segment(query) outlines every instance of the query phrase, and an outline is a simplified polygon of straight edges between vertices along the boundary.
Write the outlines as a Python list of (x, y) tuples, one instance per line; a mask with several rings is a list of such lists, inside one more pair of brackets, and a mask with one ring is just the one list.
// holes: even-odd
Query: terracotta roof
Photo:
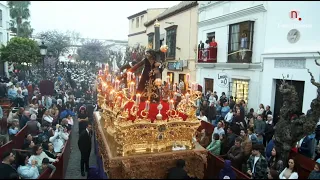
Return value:
[(182, 1), (182, 2), (176, 5), (169, 8), (162, 13), (155, 17), (154, 19), (149, 21), (143, 24), (147, 27), (153, 24), (156, 20), (156, 19), (161, 20), (170, 17), (179, 13), (185, 10), (187, 10), (193, 7), (198, 5), (197, 1)]

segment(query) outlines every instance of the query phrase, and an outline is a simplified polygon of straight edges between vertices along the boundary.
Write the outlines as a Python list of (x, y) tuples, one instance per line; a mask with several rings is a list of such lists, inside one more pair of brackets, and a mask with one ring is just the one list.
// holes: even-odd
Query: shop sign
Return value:
[(217, 82), (219, 87), (224, 88), (228, 88), (229, 84), (229, 78), (227, 74), (223, 72), (222, 72), (218, 74), (218, 80)]

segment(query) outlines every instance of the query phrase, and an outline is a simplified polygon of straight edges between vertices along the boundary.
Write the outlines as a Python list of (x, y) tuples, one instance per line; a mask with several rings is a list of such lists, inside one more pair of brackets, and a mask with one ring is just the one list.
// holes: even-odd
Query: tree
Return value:
[[(135, 47), (127, 47), (126, 50), (123, 60), (118, 62), (117, 60), (117, 66), (120, 67), (130, 62), (134, 61), (138, 62), (144, 59), (142, 58), (144, 57), (146, 48), (144, 46), (140, 45), (139, 45)], [(143, 67), (138, 69), (137, 70), (135, 73), (138, 74), (142, 72)]]
[[(76, 47), (80, 42), (81, 36), (79, 32), (73, 31), (67, 31), (66, 35), (67, 34), (69, 36), (70, 40), (70, 44), (71, 46), (75, 46)], [(76, 56), (76, 48), (72, 48), (72, 52), (70, 52), (73, 57)]]
[(49, 54), (58, 60), (60, 56), (64, 54), (69, 52), (69, 48), (71, 44), (71, 39), (68, 35), (67, 33), (63, 33), (55, 30), (51, 30), (53, 31), (48, 31), (39, 33), (39, 35), (38, 35), (43, 41), (47, 47), (47, 53)]
[(1, 50), (0, 48), (1, 57), (1, 61), (15, 62), (19, 64), (26, 63), (31, 63), (35, 64), (41, 61), (41, 56), (39, 47), (36, 41), (27, 38), (15, 37), (8, 42), (6, 46), (2, 45)]
[(297, 142), (301, 140), (304, 136), (308, 135), (314, 132), (315, 128), (320, 116), (320, 83), (315, 82), (315, 80), (311, 72), (308, 70), (311, 77), (311, 83), (317, 87), (317, 97), (311, 102), (310, 109), (305, 116), (300, 114), (302, 114), (298, 108), (299, 100), (298, 95), (296, 91), (294, 86), (285, 81), (283, 81), (279, 89), (283, 97), (283, 105), (280, 110), (280, 119), (276, 126), (274, 137), (274, 141), (277, 153), (281, 155), (281, 160), (286, 164), (290, 153), (292, 148), (295, 147)]
[(108, 59), (107, 50), (107, 49), (103, 44), (103, 43), (98, 40), (94, 39), (92, 40), (90, 40), (84, 41), (81, 47), (77, 49), (77, 53), (79, 57), (79, 59), (88, 62), (90, 62), (91, 66), (95, 66), (97, 62), (101, 62), (104, 63), (106, 62), (110, 65), (112, 65), (112, 63), (106, 61), (110, 61), (110, 59)]
[(28, 20), (30, 16), (30, 12), (29, 8), (30, 4), (30, 1), (8, 1), (7, 3), (10, 10), (10, 16), (12, 19), (10, 22), (10, 30), (15, 33), (16, 33), (18, 37), (21, 37), (30, 38), (32, 34), (33, 30), (31, 27), (30, 22), (26, 20)]

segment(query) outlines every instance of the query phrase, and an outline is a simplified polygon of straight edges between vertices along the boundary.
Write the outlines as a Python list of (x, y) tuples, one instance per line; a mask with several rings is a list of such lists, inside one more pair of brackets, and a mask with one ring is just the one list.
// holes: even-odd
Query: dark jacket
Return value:
[(29, 117), (28, 117), (24, 115), (23, 115), (19, 121), (20, 129), (22, 129), (26, 124), (29, 120)]
[(78, 144), (79, 150), (83, 153), (90, 153), (91, 151), (91, 147), (92, 143), (91, 141), (92, 137), (91, 132), (89, 136), (89, 133), (86, 131), (88, 130), (83, 130), (85, 131), (82, 131), (79, 137)]
[(26, 123), (28, 128), (28, 133), (29, 133), (33, 136), (34, 136), (38, 135), (39, 131), (39, 127), (37, 126), (38, 122), (37, 120), (31, 120)]
[(313, 170), (309, 175), (308, 179), (320, 179), (320, 172), (319, 171), (315, 171)]
[(186, 171), (182, 168), (176, 167), (174, 167), (170, 169), (169, 170), (168, 174), (167, 179), (190, 179), (189, 176), (188, 176)]
[(226, 144), (227, 143), (226, 145), (225, 143), (225, 148), (228, 149), (229, 149), (233, 146), (235, 142), (236, 136), (233, 132), (232, 134), (227, 134), (227, 138), (226, 136), (227, 140)]
[(225, 160), (224, 164), (224, 168), (220, 170), (219, 177), (219, 179), (224, 179), (224, 177), (228, 176), (230, 180), (231, 179), (236, 179), (236, 174), (233, 170), (231, 165), (231, 161), (229, 160)]
[(307, 157), (312, 158), (312, 150), (311, 152), (312, 144), (312, 139), (308, 136), (306, 136), (303, 140), (299, 149), (298, 148), (299, 153)]
[(230, 161), (231, 159), (232, 166), (238, 169), (241, 169), (243, 159), (244, 155), (244, 153), (242, 147), (240, 147), (232, 146), (228, 152), (227, 151), (227, 156)]
[[(261, 155), (260, 156), (260, 157), (256, 163), (255, 166), (255, 168), (252, 179), (269, 179), (267, 178), (268, 170), (267, 172), (268, 166), (268, 164), (266, 159)], [(252, 173), (254, 162), (254, 156), (251, 155), (247, 161), (247, 170), (250, 170)]]
[(272, 137), (274, 134), (274, 125), (272, 124), (266, 123), (265, 130), (265, 138), (268, 140), (272, 139)]

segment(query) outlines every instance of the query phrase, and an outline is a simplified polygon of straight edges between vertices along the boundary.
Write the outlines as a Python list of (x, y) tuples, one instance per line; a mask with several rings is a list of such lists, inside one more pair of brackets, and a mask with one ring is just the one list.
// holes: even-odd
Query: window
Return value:
[(149, 33), (148, 36), (148, 48), (153, 49), (154, 35), (154, 33)]
[(210, 32), (212, 33), (208, 33), (207, 36), (207, 41), (208, 39), (210, 43), (211, 42), (213, 37), (215, 37), (215, 32)]
[(232, 85), (231, 93), (234, 98), (236, 102), (236, 103), (240, 103), (241, 100), (248, 102), (248, 97), (249, 85), (249, 81), (245, 80), (235, 79), (233, 79)]
[(167, 56), (168, 59), (175, 59), (176, 49), (176, 35), (177, 25), (176, 25), (166, 28), (166, 43), (168, 47)]
[(0, 27), (3, 27), (2, 18), (3, 20), (2, 10), (0, 10)]
[(134, 22), (136, 22), (134, 20), (136, 19), (132, 19), (131, 22), (131, 28), (135, 27), (134, 26)]
[(139, 28), (140, 22), (139, 21), (139, 17), (137, 17), (136, 20), (136, 28)]
[(254, 22), (252, 21), (245, 21), (247, 22), (236, 23), (238, 24), (233, 24), (229, 26), (229, 32), (228, 53), (228, 62), (233, 63), (251, 63), (252, 57), (252, 52), (253, 36), (254, 30), (253, 32), (254, 26)]
[(144, 16), (143, 14), (140, 18), (141, 24), (141, 26), (143, 26), (144, 20)]

